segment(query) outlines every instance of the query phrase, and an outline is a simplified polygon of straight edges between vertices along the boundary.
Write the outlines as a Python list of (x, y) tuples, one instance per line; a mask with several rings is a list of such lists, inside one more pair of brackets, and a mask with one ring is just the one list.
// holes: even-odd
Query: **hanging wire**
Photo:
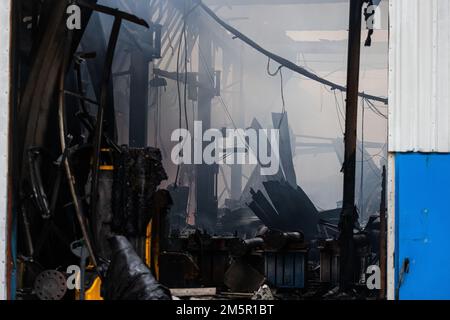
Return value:
[(373, 103), (373, 102), (365, 98), (364, 99), (367, 103), (370, 110), (377, 115), (385, 119), (388, 119), (388, 117), (379, 110)]
[(175, 48), (173, 47), (172, 40), (170, 33), (171, 32), (167, 32), (169, 42), (168, 40), (168, 44), (171, 50), (171, 56), (174, 56), (175, 52)]
[(270, 69), (270, 64), (271, 60), (269, 56), (267, 64), (267, 72), (270, 76), (274, 76), (273, 77), (278, 75), (279, 71), (281, 70), (283, 66), (280, 65), (276, 70), (275, 72), (271, 72)]
[[(217, 97), (225, 112), (225, 113), (231, 122), (234, 129), (238, 129), (234, 120), (225, 101), (224, 100), (220, 94), (218, 97)], [(214, 77), (210, 68), (206, 62), (206, 60), (202, 52), (199, 47), (199, 49), (200, 59), (204, 66), (206, 70), (212, 85), (213, 85), (214, 87), (215, 83)], [(246, 141), (246, 139), (242, 137), (242, 136), (239, 132), (238, 134), (240, 139), (247, 149), (247, 150), (251, 150), (256, 154), (257, 154)]]
[(364, 128), (365, 120), (365, 102), (363, 97), (362, 100), (362, 110), (361, 131), (361, 163), (360, 184), (360, 210), (362, 214), (364, 211), (364, 198), (363, 194), (364, 176), (364, 146), (365, 138), (364, 134), (365, 126)]
[[(344, 93), (340, 92), (341, 98), (341, 103), (342, 104), (338, 103), (339, 110), (343, 120), (345, 122), (346, 117), (345, 116), (346, 104), (344, 99), (343, 94)], [(336, 90), (333, 91), (335, 95), (335, 99), (338, 100), (338, 97), (336, 95)]]
[(284, 85), (283, 74), (282, 70), (283, 66), (281, 65), (279, 66), (275, 72), (271, 72), (270, 69), (270, 64), (271, 60), (269, 56), (267, 64), (267, 74), (273, 77), (277, 76), (279, 73), (280, 77), (280, 86), (281, 94), (280, 92), (282, 103), (282, 108), (281, 117), (278, 125), (277, 128), (279, 130), (284, 119), (286, 113), (284, 91)]
[(188, 72), (187, 68), (188, 62), (188, 50), (187, 33), (186, 22), (187, 16), (184, 20), (184, 29), (183, 27), (184, 32), (183, 33), (185, 46), (184, 55), (184, 106), (185, 118), (186, 128), (189, 132), (188, 116), (187, 111), (187, 92)]
[[(344, 127), (341, 121), (345, 122), (345, 116), (342, 110), (336, 94), (336, 90), (332, 89), (330, 89), (324, 85), (323, 84), (323, 88), (330, 93), (333, 94), (334, 99), (335, 103), (335, 108), (338, 122), (342, 135), (344, 135)], [(342, 121), (341, 120), (342, 117)]]
[(345, 116), (342, 111), (335, 91), (333, 89), (332, 93), (333, 92), (335, 102), (335, 106), (338, 120), (339, 126), (341, 130), (343, 136), (345, 134), (344, 131), (344, 127), (342, 123), (341, 122), (341, 118), (342, 116), (342, 121), (345, 122)]
[(341, 90), (340, 93), (341, 98), (342, 106), (343, 113), (346, 108), (346, 103), (344, 98), (344, 94)]
[[(176, 73), (177, 93), (179, 113), (179, 129), (183, 128), (182, 127), (182, 113), (183, 105), (181, 95), (180, 71), (180, 67), (181, 51), (183, 40), (184, 38), (185, 44), (185, 57), (186, 57), (187, 53), (186, 42), (187, 44), (185, 31), (186, 27), (186, 22), (184, 14), (183, 16), (183, 26), (180, 35), (178, 44), (176, 64)], [(174, 182), (174, 186), (177, 187), (180, 171), (181, 164), (178, 164), (175, 178)], [(186, 103), (185, 106), (185, 115), (187, 115), (186, 108)], [(184, 65), (185, 74), (186, 72), (186, 65)], [(181, 143), (181, 136), (179, 141)], [(184, 10), (186, 13), (186, 8)], [(187, 59), (185, 58), (185, 62)], [(187, 121), (186, 124), (187, 126)]]
[(368, 166), (376, 177), (379, 177), (380, 176), (380, 172), (379, 172), (380, 170), (377, 166), (376, 169), (374, 167), (373, 169), (372, 162), (368, 161), (367, 164), (368, 162)]
[(177, 94), (177, 99), (179, 110), (179, 128), (183, 127), (182, 126), (182, 107), (181, 94), (180, 73), (180, 62), (181, 48), (183, 40), (183, 30), (180, 34), (180, 35), (177, 52), (176, 70), (176, 74)]
[[(232, 116), (226, 103), (222, 97), (220, 95), (217, 97), (222, 105), (227, 116), (231, 122), (234, 128), (237, 129), (236, 123), (235, 122)], [(214, 76), (211, 71), (210, 68), (206, 62), (206, 60), (201, 51), (202, 50), (199, 50), (201, 59), (209, 76), (211, 83), (214, 87), (215, 83)]]
[(369, 158), (365, 158), (364, 161), (364, 162), (368, 162), (372, 160), (377, 157), (381, 158), (387, 161), (387, 159), (383, 156), (381, 155), (384, 151), (387, 145), (387, 143), (385, 143), (382, 147), (378, 153), (371, 156)]

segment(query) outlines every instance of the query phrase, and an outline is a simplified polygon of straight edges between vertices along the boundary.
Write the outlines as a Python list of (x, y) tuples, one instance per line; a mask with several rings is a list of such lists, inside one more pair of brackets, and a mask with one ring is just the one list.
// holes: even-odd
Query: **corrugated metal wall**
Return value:
[(7, 295), (6, 288), (6, 264), (7, 258), (6, 254), (7, 246), (7, 198), (8, 176), (8, 148), (9, 126), (9, 110), (10, 60), (10, 34), (11, 30), (10, 23), (10, 14), (11, 6), (10, 1), (2, 0), (0, 3), (0, 299), (6, 299)]
[[(447, 269), (450, 264), (450, 239), (449, 235), (450, 221), (450, 204), (448, 200), (448, 194), (450, 194), (450, 154), (444, 153), (434, 154), (408, 153), (396, 154), (396, 203), (397, 245), (395, 251), (396, 279), (396, 295), (399, 300), (436, 299), (450, 299), (450, 274)], [(404, 270), (405, 263), (409, 263), (408, 271)]]
[(390, 0), (390, 69), (389, 100), (390, 106), (389, 127), (389, 151), (394, 152), (450, 152), (450, 106), (449, 101), (450, 77), (450, 0)]
[[(450, 168), (450, 106), (449, 102), (450, 84), (450, 0), (390, 0), (389, 87), (389, 171), (388, 198), (389, 215), (388, 230), (388, 299), (450, 299), (450, 288), (446, 268), (449, 259), (447, 254), (450, 250), (450, 238), (448, 237), (450, 204), (448, 200)], [(409, 269), (407, 273), (401, 271), (409, 261)]]

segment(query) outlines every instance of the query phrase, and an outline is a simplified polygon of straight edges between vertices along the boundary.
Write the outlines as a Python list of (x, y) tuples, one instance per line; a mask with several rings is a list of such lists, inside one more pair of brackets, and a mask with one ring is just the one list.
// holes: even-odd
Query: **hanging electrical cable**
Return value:
[[(341, 122), (341, 116), (343, 120), (344, 123), (345, 121), (345, 117), (341, 110), (336, 94), (334, 90), (329, 90), (329, 91), (333, 93), (335, 102), (335, 106), (338, 122), (342, 135), (344, 135), (344, 128), (342, 123)], [(325, 87), (327, 91), (328, 90), (329, 89)]]
[[(182, 31), (181, 29), (178, 45), (177, 51), (176, 66), (176, 75), (177, 93), (177, 97), (179, 113), (179, 117), (178, 128), (181, 129), (182, 127), (182, 115), (183, 111), (181, 96), (180, 72), (180, 65), (181, 51), (184, 35), (185, 24), (185, 20), (184, 19)], [(177, 167), (176, 174), (174, 182), (174, 186), (177, 187), (180, 171), (180, 164), (178, 164)], [(181, 142), (181, 138), (180, 136), (180, 141), (178, 142)]]
[[(218, 97), (217, 97), (226, 115), (229, 119), (234, 129), (238, 129), (234, 120), (225, 101), (224, 100), (220, 94)], [(215, 83), (214, 76), (210, 68), (206, 62), (206, 60), (201, 50), (199, 48), (200, 59), (203, 65), (204, 65), (208, 75), (212, 86), (215, 86)], [(238, 136), (241, 141), (245, 147), (248, 151), (252, 151), (256, 156), (258, 154), (257, 150), (253, 150), (251, 146), (247, 143), (246, 139), (240, 134), (240, 131), (238, 131)]]
[(182, 103), (181, 92), (180, 71), (180, 62), (181, 56), (182, 46), (184, 35), (184, 25), (180, 34), (177, 51), (176, 71), (176, 75), (177, 95), (177, 99), (179, 110), (179, 128), (182, 128), (182, 110), (183, 108)]
[(384, 114), (369, 100), (365, 99), (365, 100), (367, 103), (370, 110), (377, 115), (385, 119), (388, 119), (388, 117)]
[(336, 105), (337, 105), (339, 113), (343, 121), (345, 122), (346, 117), (345, 116), (345, 104), (342, 100), (342, 105), (338, 100), (335, 89), (333, 92)]
[(186, 18), (185, 17), (183, 30), (184, 44), (184, 95), (184, 105), (185, 119), (186, 129), (189, 131), (188, 115), (187, 110), (187, 93), (188, 73), (187, 67), (188, 63), (188, 49), (187, 34), (187, 30), (186, 23), (187, 25)]
[[(177, 92), (178, 96), (179, 116), (179, 128), (182, 129), (182, 110), (184, 107), (184, 112), (185, 124), (186, 130), (189, 131), (189, 124), (187, 108), (187, 94), (188, 72), (188, 52), (187, 29), (187, 19), (189, 14), (185, 12), (187, 11), (185, 6), (183, 17), (183, 26), (180, 35), (177, 54), (177, 67), (176, 72)], [(184, 57), (183, 62), (184, 81), (183, 103), (181, 99), (180, 69), (181, 50), (183, 41), (184, 43)], [(181, 163), (177, 167), (176, 175), (174, 185), (176, 187), (178, 183), (181, 167)]]
[(279, 123), (277, 127), (278, 131), (281, 127), (281, 125), (285, 117), (286, 111), (286, 107), (284, 93), (284, 83), (282, 70), (283, 66), (281, 65), (279, 66), (275, 72), (271, 72), (270, 69), (270, 62), (271, 60), (269, 56), (267, 64), (267, 74), (273, 77), (277, 76), (279, 73), (280, 77), (280, 84), (281, 94), (282, 108), (281, 115)]
[(361, 162), (360, 183), (360, 201), (359, 199), (360, 205), (360, 212), (363, 213), (364, 211), (364, 194), (363, 190), (364, 180), (364, 150), (365, 150), (364, 146), (364, 142), (365, 136), (364, 137), (365, 111), (365, 100), (366, 99), (362, 98), (362, 102), (361, 129)]
[(384, 153), (385, 149), (386, 149), (387, 143), (385, 143), (381, 148), (379, 152), (375, 154), (370, 156), (370, 157), (364, 159), (364, 162), (369, 162), (375, 158), (379, 157), (380, 158), (385, 160), (386, 161), (388, 160), (383, 156), (380, 154)]
[[(205, 67), (205, 68), (207, 72), (212, 86), (215, 86), (215, 83), (214, 76), (210, 68), (206, 62), (206, 60), (201, 50), (199, 48), (199, 50), (201, 61)], [(219, 95), (218, 97), (219, 101), (223, 107), (224, 110), (227, 116), (231, 122), (234, 128), (237, 129), (237, 127), (234, 120), (231, 115), (231, 114), (227, 105), (221, 96)]]

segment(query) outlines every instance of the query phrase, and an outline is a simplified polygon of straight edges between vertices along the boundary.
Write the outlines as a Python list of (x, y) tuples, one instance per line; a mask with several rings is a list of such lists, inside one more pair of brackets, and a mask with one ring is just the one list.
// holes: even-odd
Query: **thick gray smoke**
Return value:
[[(290, 127), (291, 139), (297, 183), (303, 188), (319, 210), (337, 208), (342, 197), (342, 176), (343, 132), (345, 120), (345, 93), (333, 90), (285, 69), (281, 69), (283, 84), (280, 75), (270, 76), (279, 66), (251, 48), (231, 36), (206, 15), (199, 16), (199, 7), (188, 14), (186, 26), (188, 57), (184, 57), (183, 23), (180, 14), (175, 14), (174, 7), (184, 1), (141, 1), (102, 0), (103, 4), (117, 7), (163, 25), (163, 57), (149, 66), (151, 72), (156, 68), (175, 73), (181, 70), (180, 77), (184, 76), (184, 63), (189, 72), (198, 70), (203, 63), (197, 40), (193, 37), (201, 17), (201, 28), (209, 33), (213, 39), (215, 50), (214, 70), (209, 70), (213, 78), (215, 70), (221, 71), (221, 96), (212, 99), (211, 126), (216, 129), (237, 127), (248, 128), (255, 117), (264, 128), (273, 128), (272, 114), (286, 110)], [(254, 2), (245, 0), (239, 1), (203, 0), (220, 17), (267, 49), (333, 82), (345, 85), (346, 74), (348, 13), (348, 1), (323, 1), (319, 4), (310, 1), (306, 4), (295, 4), (303, 1), (264, 1), (272, 5), (245, 5)], [(377, 103), (373, 106), (361, 100), (359, 111), (359, 150), (365, 149), (364, 158), (358, 153), (357, 193), (358, 201), (367, 205), (372, 201), (368, 195), (379, 192), (378, 187), (381, 183), (380, 168), (385, 162), (387, 121), (381, 114), (387, 114), (387, 107)], [(166, 169), (170, 176), (167, 185), (174, 181), (177, 169), (170, 159), (170, 152), (175, 143), (170, 141), (171, 132), (179, 127), (179, 98), (184, 99), (184, 84), (178, 89), (176, 81), (167, 80), (167, 88), (150, 92), (148, 123), (148, 144), (162, 149)], [(387, 96), (387, 58), (388, 54), (387, 1), (381, 1), (376, 30), (372, 38), (372, 47), (362, 47), (360, 91), (383, 97)], [(127, 77), (115, 77), (115, 94), (120, 138), (122, 143), (127, 143), (128, 137), (127, 127), (129, 84)], [(220, 170), (218, 186), (219, 205), (223, 205), (225, 199), (231, 197), (227, 189), (230, 185), (230, 166), (223, 165)], [(183, 128), (186, 117), (191, 126), (198, 114), (197, 102), (187, 99), (185, 116), (183, 100)], [(115, 73), (129, 69), (130, 57), (125, 52), (116, 56)], [(242, 184), (244, 187), (255, 166), (243, 166)], [(180, 172), (185, 185), (192, 177), (192, 171), (187, 167)], [(102, 17), (105, 35), (109, 33), (111, 21)], [(123, 33), (119, 42), (126, 48), (128, 38)], [(177, 69), (178, 50), (182, 51)], [(363, 25), (363, 44), (367, 34)], [(364, 192), (360, 193), (362, 183)]]

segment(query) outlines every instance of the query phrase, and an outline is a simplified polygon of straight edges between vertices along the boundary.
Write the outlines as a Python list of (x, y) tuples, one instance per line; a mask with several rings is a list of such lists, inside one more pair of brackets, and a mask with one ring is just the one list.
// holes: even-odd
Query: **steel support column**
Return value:
[(149, 62), (144, 53), (139, 50), (134, 50), (131, 54), (130, 93), (129, 133), (129, 143), (130, 147), (134, 147), (143, 148), (147, 146), (147, 138), (148, 98), (149, 88), (148, 90), (149, 74)]
[(356, 261), (353, 237), (353, 228), (355, 223), (358, 219), (355, 206), (355, 191), (356, 157), (357, 131), (357, 119), (358, 97), (360, 65), (361, 32), (362, 14), (362, 7), (364, 0), (351, 0), (350, 5), (349, 31), (347, 78), (346, 111), (345, 145), (344, 170), (343, 207), (339, 226), (340, 230), (339, 242), (340, 244), (340, 282), (341, 290), (346, 290), (355, 279), (355, 267)]
[[(199, 82), (203, 85), (199, 87), (198, 98), (198, 120), (202, 122), (202, 134), (211, 127), (211, 115), (212, 99), (214, 95), (213, 85), (214, 73), (213, 75), (214, 65), (212, 40), (208, 30), (200, 30), (199, 41)], [(217, 221), (217, 208), (216, 179), (217, 165), (208, 165), (204, 163), (196, 166), (196, 226), (209, 230), (213, 229)], [(202, 153), (208, 143), (202, 142)]]
[[(232, 82), (235, 86), (232, 87), (233, 97), (233, 110), (232, 114), (238, 128), (244, 128), (245, 124), (245, 110), (243, 92), (244, 61), (243, 62), (244, 53), (244, 49), (241, 43), (241, 49), (239, 61), (238, 61), (233, 64), (232, 75)], [(242, 165), (236, 164), (231, 166), (231, 199), (236, 200), (240, 199), (242, 192)]]

